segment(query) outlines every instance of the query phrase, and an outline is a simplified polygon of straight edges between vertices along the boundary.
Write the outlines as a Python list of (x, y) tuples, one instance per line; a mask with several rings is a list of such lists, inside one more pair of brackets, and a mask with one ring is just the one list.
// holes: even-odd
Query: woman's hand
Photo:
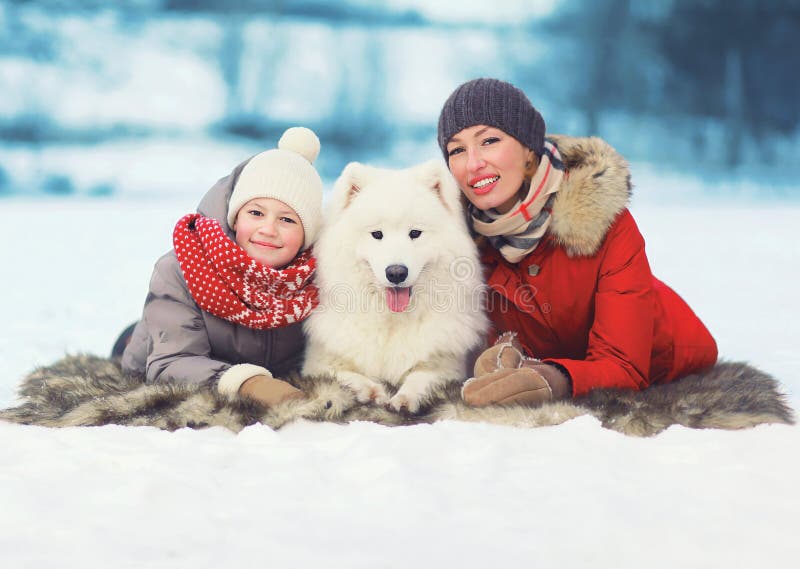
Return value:
[(477, 378), (500, 369), (509, 368), (515, 368), (519, 367), (524, 359), (523, 349), (514, 332), (505, 332), (499, 336), (494, 345), (481, 353), (474, 365), (473, 376)]
[(304, 398), (305, 394), (285, 381), (263, 375), (256, 375), (246, 380), (241, 385), (238, 392), (240, 396), (252, 399), (266, 406), (273, 406), (280, 403)]
[(469, 406), (480, 407), (496, 404), (513, 404), (538, 405), (550, 401), (565, 399), (571, 395), (571, 383), (569, 377), (555, 366), (535, 361), (524, 361), (520, 368), (502, 368), (484, 375), (468, 380), (462, 388), (462, 397)]

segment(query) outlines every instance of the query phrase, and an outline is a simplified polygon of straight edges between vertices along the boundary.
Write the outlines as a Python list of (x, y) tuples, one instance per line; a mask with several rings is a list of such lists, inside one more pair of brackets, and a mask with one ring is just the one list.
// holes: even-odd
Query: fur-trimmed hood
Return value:
[(553, 204), (550, 231), (560, 245), (564, 246), (570, 256), (591, 256), (597, 252), (608, 230), (619, 213), (627, 207), (631, 196), (630, 170), (627, 163), (621, 155), (605, 141), (596, 137), (571, 137), (563, 135), (547, 135), (557, 147), (567, 171)]

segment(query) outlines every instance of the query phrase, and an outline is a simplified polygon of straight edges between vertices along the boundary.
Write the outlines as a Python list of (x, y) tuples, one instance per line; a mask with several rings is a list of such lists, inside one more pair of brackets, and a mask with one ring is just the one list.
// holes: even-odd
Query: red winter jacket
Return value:
[(550, 228), (538, 248), (517, 264), (508, 263), (489, 245), (482, 246), (482, 257), (490, 289), (489, 314), (496, 332), (515, 331), (531, 356), (559, 364), (569, 371), (576, 397), (598, 387), (644, 388), (653, 383), (666, 382), (713, 365), (717, 358), (716, 343), (702, 322), (675, 292), (652, 275), (644, 248), (644, 240), (626, 206), (630, 193), (628, 170), (624, 161), (607, 143), (595, 138), (554, 137), (568, 172), (554, 202)]

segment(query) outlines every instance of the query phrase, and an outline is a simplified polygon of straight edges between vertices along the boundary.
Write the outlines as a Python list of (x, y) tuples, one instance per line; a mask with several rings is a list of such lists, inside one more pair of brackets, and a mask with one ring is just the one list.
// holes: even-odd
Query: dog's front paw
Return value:
[(351, 390), (354, 394), (357, 401), (363, 404), (370, 403), (374, 403), (378, 405), (384, 405), (388, 402), (389, 398), (383, 386), (377, 382), (365, 376), (358, 373), (346, 371), (341, 371), (336, 376), (338, 382)]
[(384, 405), (390, 400), (383, 386), (375, 382), (369, 381), (357, 386), (351, 386), (356, 395), (356, 399), (361, 403), (374, 403), (377, 405)]
[(405, 409), (408, 412), (415, 415), (420, 409), (421, 400), (419, 396), (411, 393), (405, 393), (399, 392), (389, 400), (389, 406), (396, 411), (400, 412)]

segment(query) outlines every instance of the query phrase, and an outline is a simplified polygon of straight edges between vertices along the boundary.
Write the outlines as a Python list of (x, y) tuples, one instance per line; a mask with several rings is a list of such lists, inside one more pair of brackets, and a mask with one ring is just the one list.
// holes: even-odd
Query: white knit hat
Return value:
[(320, 142), (314, 132), (305, 127), (293, 127), (286, 130), (278, 142), (278, 148), (263, 152), (253, 157), (244, 167), (236, 183), (229, 201), (227, 218), (229, 226), (233, 228), (239, 209), (254, 198), (272, 198), (282, 201), (293, 209), (298, 214), (304, 229), (303, 251), (313, 244), (321, 225), (322, 183), (320, 176), (312, 165), (320, 150)]

